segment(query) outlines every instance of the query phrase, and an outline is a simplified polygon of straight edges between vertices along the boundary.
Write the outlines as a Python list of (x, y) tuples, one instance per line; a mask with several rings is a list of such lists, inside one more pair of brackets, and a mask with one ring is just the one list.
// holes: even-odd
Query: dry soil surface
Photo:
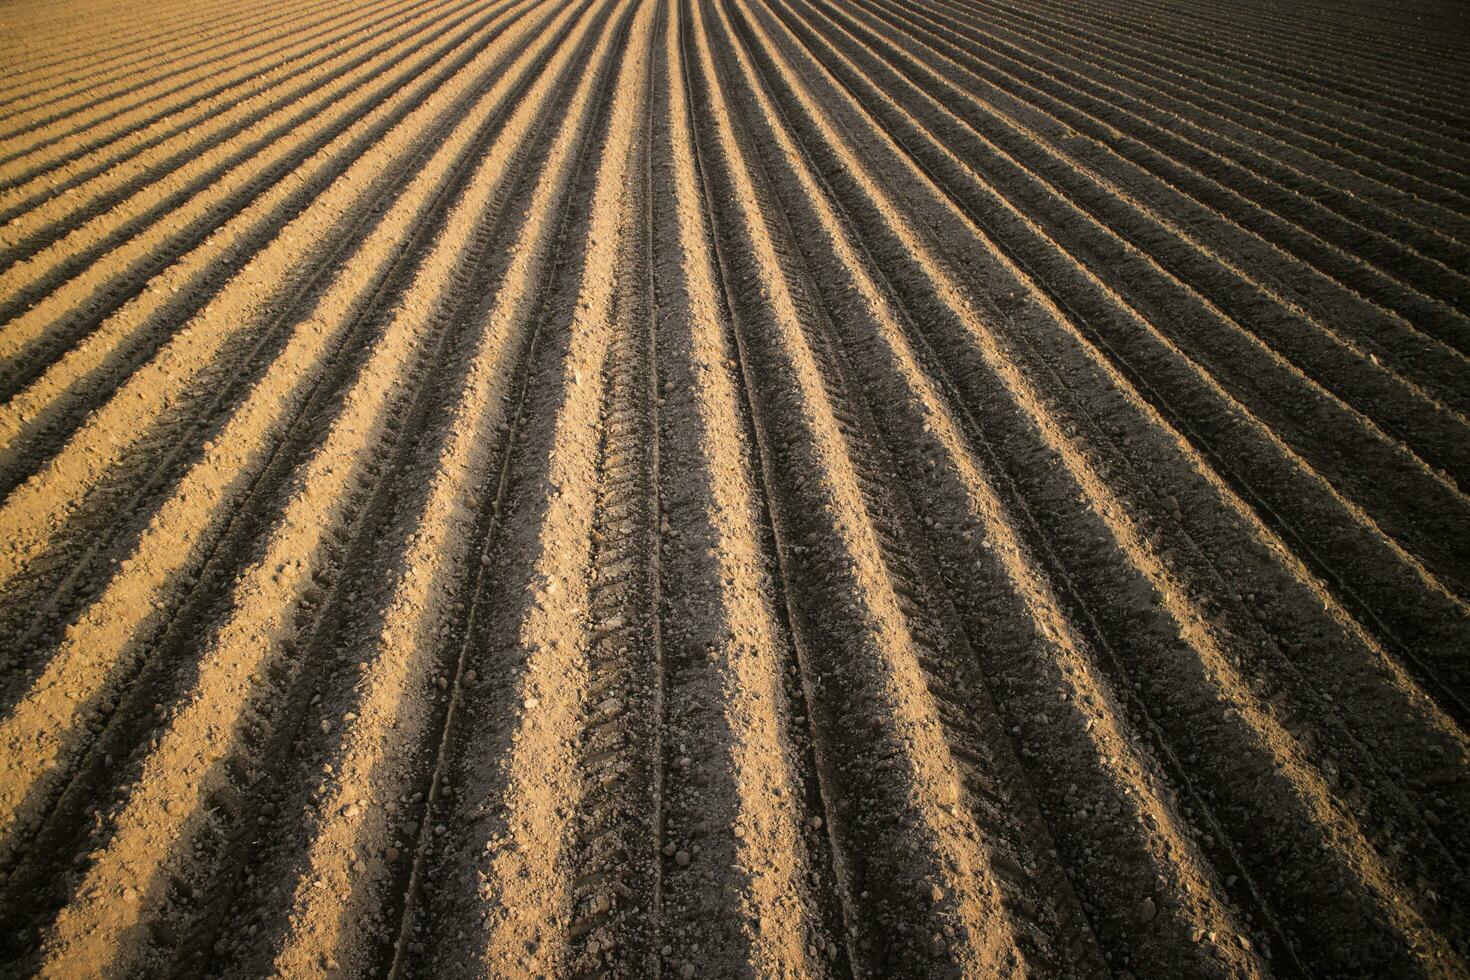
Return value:
[(1465, 977), (1470, 951), (1470, 8), (1449, 0), (167, 0), (8, 0), (0, 20), (0, 976), (1253, 977)]

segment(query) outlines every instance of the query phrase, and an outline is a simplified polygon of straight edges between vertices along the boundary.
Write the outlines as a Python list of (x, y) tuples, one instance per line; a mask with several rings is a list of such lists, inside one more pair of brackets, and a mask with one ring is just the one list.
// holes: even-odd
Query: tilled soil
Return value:
[(0, 976), (602, 976), (1465, 977), (1470, 964), (1470, 168), (1470, 11), (1444, 0), (1378, 5), (1340, 0), (307, 0), (14, 0), (0, 24)]

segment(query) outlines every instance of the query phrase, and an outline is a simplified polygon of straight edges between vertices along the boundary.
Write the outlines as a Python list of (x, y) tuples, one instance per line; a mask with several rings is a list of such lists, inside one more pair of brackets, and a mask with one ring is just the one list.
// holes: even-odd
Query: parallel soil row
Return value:
[(1465, 14), (1437, 0), (1372, 10), (1342, 3), (989, 0), (414, 0), (126, 4), (14, 4), (0, 30), (0, 934), (4, 976), (769, 976), (1464, 977), (1470, 961), (1470, 199)]

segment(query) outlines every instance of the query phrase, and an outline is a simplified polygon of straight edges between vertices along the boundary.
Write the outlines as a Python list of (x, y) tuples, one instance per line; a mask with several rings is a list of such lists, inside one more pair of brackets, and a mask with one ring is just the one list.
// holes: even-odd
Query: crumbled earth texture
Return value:
[(0, 4), (0, 977), (600, 977), (1465, 978), (1470, 959), (1470, 6), (1444, 0), (8, 0)]

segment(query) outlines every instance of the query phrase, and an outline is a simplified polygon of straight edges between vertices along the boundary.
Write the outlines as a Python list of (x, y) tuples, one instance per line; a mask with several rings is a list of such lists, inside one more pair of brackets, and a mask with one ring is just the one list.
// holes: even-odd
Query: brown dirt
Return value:
[(1456, 5), (1072, 0), (246, 0), (234, 3), (15, 0), (0, 15), (0, 976), (1470, 976), (1470, 270), (1470, 20)]

